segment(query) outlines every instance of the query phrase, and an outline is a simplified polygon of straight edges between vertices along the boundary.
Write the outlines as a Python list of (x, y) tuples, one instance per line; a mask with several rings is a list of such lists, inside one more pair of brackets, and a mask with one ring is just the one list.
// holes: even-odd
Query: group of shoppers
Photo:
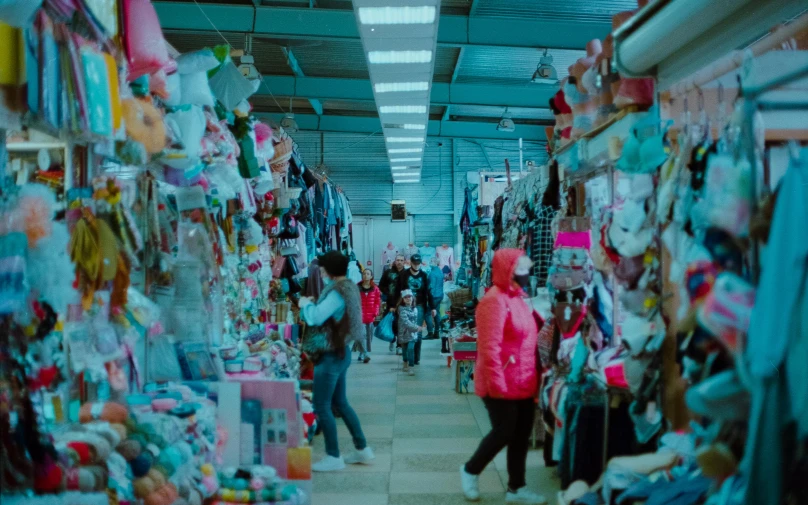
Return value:
[[(480, 302), (477, 309), (478, 354), (475, 372), (475, 393), (482, 398), (490, 417), (492, 429), (483, 439), (471, 459), (460, 468), (461, 487), (467, 500), (480, 500), (479, 475), (501, 450), (507, 448), (508, 486), (505, 503), (544, 504), (547, 500), (526, 488), (526, 463), (529, 439), (533, 425), (538, 387), (537, 337), (543, 321), (523, 300), (532, 264), (522, 250), (506, 249), (496, 252), (492, 266), (493, 285)], [(382, 297), (386, 298), (390, 309), (398, 309), (399, 336), (426, 328), (425, 314), (434, 315), (434, 294), (430, 289), (430, 279), (420, 269), (420, 257), (411, 257), (411, 268), (405, 272), (403, 258), (397, 259), (391, 270), (396, 269), (392, 277), (386, 273), (379, 290), (373, 284), (372, 275), (365, 275), (359, 285), (347, 279), (348, 259), (340, 253), (330, 252), (320, 257), (321, 274), (326, 285), (317, 302), (305, 297), (300, 302), (301, 316), (307, 324), (317, 326), (330, 325), (331, 349), (315, 364), (314, 383), (314, 407), (325, 438), (326, 456), (311, 467), (316, 472), (341, 470), (348, 464), (370, 464), (375, 457), (364, 436), (359, 419), (346, 398), (346, 375), (351, 362), (351, 344), (362, 340), (369, 350), (373, 323), (362, 308), (367, 306), (375, 318)], [(344, 458), (339, 453), (336, 423), (332, 408), (339, 412), (351, 433), (356, 451)], [(406, 341), (407, 368), (417, 363), (420, 338)]]

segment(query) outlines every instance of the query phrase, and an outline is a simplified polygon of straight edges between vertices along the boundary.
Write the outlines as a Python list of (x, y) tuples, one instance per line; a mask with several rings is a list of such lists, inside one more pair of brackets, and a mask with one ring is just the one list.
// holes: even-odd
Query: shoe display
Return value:
[(356, 451), (349, 455), (344, 457), (344, 461), (346, 464), (357, 465), (367, 465), (371, 464), (374, 459), (375, 461), (375, 455), (373, 451), (370, 447), (366, 447), (366, 448), (360, 451)]
[(344, 459), (341, 457), (325, 456), (323, 459), (316, 463), (312, 464), (312, 471), (317, 472), (330, 472), (342, 470), (346, 467)]
[(460, 473), (461, 485), (464, 495), (468, 501), (480, 501), (479, 482), (479, 476), (473, 475), (465, 471), (465, 464), (460, 467)]
[(548, 503), (546, 498), (544, 496), (531, 492), (527, 487), (523, 487), (514, 492), (506, 492), (506, 503), (515, 503), (535, 505), (544, 505)]

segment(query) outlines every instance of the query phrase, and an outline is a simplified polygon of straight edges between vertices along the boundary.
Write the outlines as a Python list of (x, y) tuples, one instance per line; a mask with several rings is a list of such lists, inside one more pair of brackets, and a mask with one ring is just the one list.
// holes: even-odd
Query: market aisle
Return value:
[[(375, 340), (371, 363), (366, 365), (353, 363), (349, 371), (349, 399), (359, 415), (366, 436), (377, 457), (374, 466), (349, 466), (345, 471), (328, 474), (314, 474), (313, 505), (453, 505), (466, 503), (460, 490), (458, 469), (468, 458), (490, 427), (486, 411), (481, 401), (475, 395), (459, 395), (454, 392), (451, 372), (438, 352), (440, 341), (424, 342), (423, 356), (414, 378), (398, 372), (400, 357), (387, 353), (387, 346)], [(480, 485), (484, 504), (503, 504), (507, 477), (504, 451), (480, 478)], [(544, 468), (541, 451), (531, 451), (528, 460), (528, 484), (532, 490), (542, 492), (553, 505), (559, 484), (551, 469)], [(352, 449), (351, 439), (342, 421), (338, 419), (340, 434), (340, 448), (345, 454)], [(314, 445), (314, 462), (324, 455), (324, 437), (317, 436)]]

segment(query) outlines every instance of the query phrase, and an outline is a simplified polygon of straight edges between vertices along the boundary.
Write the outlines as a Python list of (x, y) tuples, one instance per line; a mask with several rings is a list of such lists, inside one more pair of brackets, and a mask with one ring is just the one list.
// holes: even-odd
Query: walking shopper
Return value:
[[(404, 292), (406, 289), (412, 292), (414, 299), (414, 305), (417, 310), (418, 316), (417, 322), (419, 326), (425, 324), (425, 316), (428, 311), (434, 318), (436, 311), (431, 308), (434, 304), (430, 287), (428, 275), (421, 268), (421, 264), (422, 260), (420, 255), (414, 254), (410, 259), (411, 264), (410, 268), (404, 271), (398, 278), (399, 292)], [(414, 352), (414, 364), (418, 365), (420, 361), (422, 339), (419, 338), (416, 342)]]
[(404, 290), (401, 294), (400, 301), (397, 310), (399, 319), (398, 334), (398, 342), (403, 351), (403, 371), (411, 376), (415, 374), (414, 368), (415, 362), (415, 349), (416, 345), (420, 340), (420, 333), (425, 326), (425, 322), (418, 323), (418, 312), (414, 304), (414, 297), (411, 290)]
[[(399, 292), (398, 283), (399, 277), (405, 267), (405, 259), (403, 255), (398, 254), (390, 268), (383, 273), (379, 286), (381, 292), (382, 300), (386, 305), (389, 312), (395, 313), (395, 309), (398, 302), (398, 296)], [(390, 353), (394, 350), (396, 343), (392, 341), (389, 346)], [(397, 335), (397, 315), (394, 319), (394, 331)]]
[(475, 393), (482, 398), (488, 411), (492, 428), (469, 461), (460, 468), (462, 490), (469, 501), (476, 501), (480, 498), (478, 482), (479, 476), (485, 468), (503, 448), (507, 447), (507, 464), (509, 480), (505, 503), (545, 504), (545, 498), (527, 490), (525, 478), (529, 439), (536, 409), (535, 400), (538, 388), (538, 376), (536, 362), (537, 336), (541, 319), (523, 300), (524, 290), (528, 284), (532, 263), (522, 250), (503, 249), (495, 253), (492, 265), (493, 286), (477, 306), (478, 355), (475, 370)]
[(426, 312), (426, 319), (428, 334), (426, 340), (438, 339), (440, 335), (440, 324), (441, 318), (440, 311), (440, 307), (444, 297), (444, 275), (439, 266), (439, 261), (436, 256), (431, 259), (430, 269), (428, 275), (429, 287), (432, 297), (432, 304), (429, 308), (430, 310)]
[(362, 311), (362, 321), (366, 332), (364, 341), (360, 339), (358, 342), (360, 349), (359, 361), (366, 363), (370, 361), (371, 344), (374, 333), (374, 322), (380, 311), (381, 307), (381, 292), (374, 282), (372, 270), (368, 268), (363, 271), (361, 283), (358, 284), (361, 297)]
[[(368, 447), (358, 416), (348, 402), (346, 389), (347, 371), (351, 363), (350, 344), (366, 337), (362, 322), (362, 309), (358, 286), (346, 278), (349, 260), (345, 255), (333, 250), (320, 257), (319, 264), (325, 286), (317, 303), (305, 297), (300, 300), (301, 317), (310, 326), (328, 327), (329, 349), (315, 365), (313, 390), (314, 394), (314, 409), (324, 435), (327, 455), (320, 461), (312, 465), (312, 470), (316, 472), (338, 471), (345, 468), (345, 464), (369, 464), (375, 457), (372, 449)], [(332, 406), (340, 413), (352, 437), (356, 451), (343, 459), (340, 454), (336, 421)]]

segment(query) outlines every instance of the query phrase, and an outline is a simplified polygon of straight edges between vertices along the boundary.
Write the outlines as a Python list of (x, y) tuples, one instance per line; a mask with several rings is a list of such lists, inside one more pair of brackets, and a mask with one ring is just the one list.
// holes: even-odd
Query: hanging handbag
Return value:
[(301, 349), (309, 358), (313, 363), (318, 364), (322, 359), (325, 353), (331, 351), (331, 336), (333, 332), (333, 327), (332, 318), (328, 318), (330, 319), (320, 326), (306, 326), (303, 335), (301, 345)]

